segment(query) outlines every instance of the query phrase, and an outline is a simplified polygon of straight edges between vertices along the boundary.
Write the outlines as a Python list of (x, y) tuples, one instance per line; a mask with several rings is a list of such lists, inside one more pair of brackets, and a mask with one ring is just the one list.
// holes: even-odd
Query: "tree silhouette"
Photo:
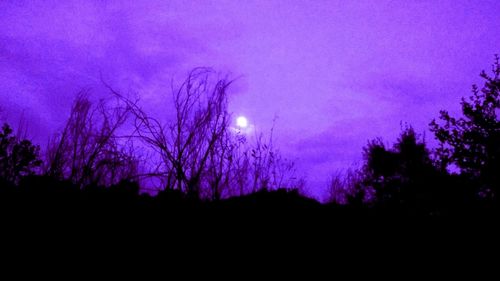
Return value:
[(290, 182), (295, 180), (293, 174), (293, 162), (284, 159), (272, 145), (272, 133), (268, 140), (264, 140), (263, 135), (259, 135), (254, 142), (250, 142), (237, 129), (230, 127), (231, 115), (228, 111), (228, 88), (233, 82), (226, 77), (220, 77), (210, 68), (196, 68), (190, 72), (184, 82), (177, 88), (172, 87), (173, 118), (165, 123), (149, 115), (133, 101), (108, 87), (111, 91), (125, 103), (135, 117), (135, 136), (153, 149), (161, 159), (161, 163), (149, 174), (159, 176), (165, 184), (164, 189), (174, 189), (186, 194), (191, 198), (216, 200), (235, 195), (241, 195), (263, 189), (276, 189), (281, 187), (290, 186)]
[(500, 113), (500, 62), (497, 55), (492, 68), (493, 76), (488, 75), (484, 70), (480, 75), (486, 82), (480, 90), (475, 84), (472, 88), (472, 94), (468, 99), (463, 98), (461, 102), (463, 117), (456, 118), (451, 116), (444, 110), (440, 112), (441, 125), (435, 119), (430, 124), (431, 130), (441, 144), (437, 151), (438, 157), (442, 170), (454, 165), (460, 169), (461, 173), (479, 182), (479, 192), (486, 197), (498, 196), (500, 183)]
[(21, 139), (18, 137), (12, 135), (12, 129), (8, 124), (4, 124), (0, 133), (0, 179), (1, 179), (10, 183), (17, 184), (22, 177), (33, 174), (35, 168), (41, 165), (41, 161), (38, 156), (39, 152), (39, 146), (33, 145), (31, 141), (26, 139)]
[[(436, 171), (430, 158), (430, 153), (426, 146), (425, 142), (416, 134), (413, 128), (410, 126), (404, 129), (397, 141), (392, 148), (386, 148), (382, 141), (378, 139), (371, 141), (364, 150), (364, 156), (365, 160), (363, 184), (374, 189), (379, 203), (384, 203), (410, 205), (413, 207), (428, 203), (416, 202), (417, 198), (429, 197), (429, 187), (434, 184), (432, 182), (436, 177)], [(435, 191), (430, 190), (431, 194)]]
[[(164, 177), (166, 184), (166, 189), (176, 189), (185, 193), (192, 198), (200, 198), (210, 160), (214, 158), (214, 150), (225, 153), (229, 148), (225, 139), (229, 126), (230, 116), (227, 110), (227, 89), (232, 82), (226, 78), (213, 80), (214, 72), (209, 68), (196, 68), (190, 72), (187, 78), (176, 90), (172, 90), (172, 97), (174, 108), (174, 119), (165, 124), (147, 114), (134, 102), (108, 87), (118, 97), (130, 108), (135, 118), (135, 131), (137, 136), (156, 151), (162, 160), (160, 167), (153, 173)], [(224, 156), (218, 160), (226, 162), (228, 158)], [(217, 187), (216, 193), (220, 192)]]
[(137, 171), (137, 160), (129, 146), (118, 140), (116, 133), (126, 120), (130, 110), (128, 107), (110, 106), (102, 99), (97, 105), (93, 105), (86, 93), (82, 92), (76, 98), (71, 111), (70, 116), (62, 132), (51, 141), (47, 150), (47, 161), (46, 174), (54, 178), (67, 179), (82, 187), (92, 184), (97, 185), (109, 185), (118, 183), (122, 180), (131, 178)]

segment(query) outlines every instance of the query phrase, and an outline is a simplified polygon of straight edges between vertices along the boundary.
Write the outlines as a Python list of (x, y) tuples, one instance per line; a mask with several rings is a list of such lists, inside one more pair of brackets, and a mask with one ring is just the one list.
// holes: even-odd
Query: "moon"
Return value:
[(236, 120), (236, 122), (237, 126), (241, 128), (245, 128), (248, 127), (248, 122), (247, 118), (243, 116), (239, 116)]

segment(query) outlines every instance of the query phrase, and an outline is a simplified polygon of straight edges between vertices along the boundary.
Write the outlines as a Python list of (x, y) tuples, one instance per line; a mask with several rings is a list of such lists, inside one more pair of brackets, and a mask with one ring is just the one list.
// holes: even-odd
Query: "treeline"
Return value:
[[(462, 117), (453, 117), (445, 111), (441, 111), (439, 120), (432, 120), (430, 127), (440, 145), (434, 150), (429, 149), (425, 141), (412, 127), (407, 125), (393, 145), (389, 146), (380, 139), (371, 140), (363, 150), (364, 162), (362, 168), (337, 174), (331, 179), (328, 188), (330, 203), (324, 206), (299, 194), (305, 180), (298, 178), (293, 162), (285, 159), (273, 145), (272, 136), (257, 135), (252, 139), (231, 125), (232, 116), (228, 111), (228, 88), (233, 80), (219, 76), (210, 69), (198, 68), (192, 71), (181, 85), (174, 87), (166, 98), (173, 102), (166, 121), (154, 117), (141, 108), (139, 100), (123, 95), (106, 85), (113, 98), (92, 103), (86, 92), (79, 93), (73, 105), (69, 117), (63, 129), (51, 139), (42, 156), (40, 147), (15, 134), (8, 125), (4, 125), (0, 134), (0, 176), (3, 204), (12, 195), (19, 199), (36, 194), (35, 198), (59, 198), (63, 202), (86, 202), (132, 206), (202, 206), (228, 206), (309, 207), (363, 214), (434, 216), (497, 213), (500, 193), (500, 64), (497, 56), (491, 74), (482, 71), (481, 77), (486, 81), (481, 88), (474, 86), (470, 97), (462, 99)], [(146, 181), (157, 187), (158, 196), (154, 197), (151, 191), (144, 193)]]
[(113, 191), (118, 185), (130, 190), (132, 185), (137, 194), (142, 192), (168, 194), (177, 194), (183, 198), (200, 201), (218, 201), (222, 199), (263, 191), (270, 191), (279, 189), (292, 190), (302, 187), (304, 181), (296, 177), (294, 163), (283, 157), (273, 145), (272, 130), (270, 135), (254, 132), (249, 136), (240, 129), (231, 125), (232, 117), (228, 110), (228, 88), (232, 81), (207, 68), (198, 68), (191, 71), (184, 82), (165, 96), (165, 101), (171, 101), (172, 105), (164, 115), (170, 117), (165, 121), (152, 116), (142, 109), (138, 100), (123, 95), (106, 84), (111, 94), (110, 98), (101, 100), (96, 103), (91, 101), (88, 92), (84, 91), (78, 94), (73, 104), (67, 121), (62, 130), (51, 138), (47, 147), (43, 149), (18, 135), (14, 135), (10, 126), (5, 123), (0, 139), (0, 165), (2, 186), (26, 186), (24, 179), (29, 177), (31, 185), (38, 185), (33, 177), (42, 179), (51, 187), (57, 182), (63, 182), (82, 191), (109, 188)]
[(364, 160), (363, 168), (356, 170), (348, 170), (345, 174), (335, 175), (330, 182), (330, 196), (332, 202), (354, 205), (369, 205), (382, 209), (412, 214), (437, 216), (461, 213), (465, 214), (477, 211), (493, 213), (498, 211), (500, 188), (500, 70), (499, 57), (497, 55), (492, 68), (492, 75), (483, 71), (480, 75), (485, 82), (481, 88), (473, 84), (471, 97), (461, 99), (462, 117), (452, 117), (445, 109), (440, 112), (439, 120), (432, 120), (429, 127), (439, 144), (436, 149), (430, 151), (425, 141), (412, 127), (407, 125), (402, 131), (400, 136), (392, 146), (388, 146), (380, 139), (371, 140), (363, 150)]

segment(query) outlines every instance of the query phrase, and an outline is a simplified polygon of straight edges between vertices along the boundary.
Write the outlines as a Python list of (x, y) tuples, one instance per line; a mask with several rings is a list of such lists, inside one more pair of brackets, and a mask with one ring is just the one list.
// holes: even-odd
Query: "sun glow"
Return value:
[(243, 116), (239, 116), (236, 120), (236, 122), (237, 126), (241, 128), (245, 128), (248, 127), (248, 122), (247, 118)]

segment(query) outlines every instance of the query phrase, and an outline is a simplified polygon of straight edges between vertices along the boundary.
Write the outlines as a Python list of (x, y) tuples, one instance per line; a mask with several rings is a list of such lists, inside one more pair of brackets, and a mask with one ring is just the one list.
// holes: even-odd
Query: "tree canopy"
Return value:
[(28, 175), (33, 174), (35, 168), (41, 165), (41, 161), (39, 158), (39, 146), (33, 145), (31, 141), (26, 139), (21, 139), (13, 134), (13, 130), (8, 124), (4, 124), (0, 132), (0, 179), (10, 183), (18, 183), (21, 177)]
[(485, 80), (484, 85), (480, 88), (474, 84), (472, 88), (472, 95), (467, 98), (463, 98), (461, 104), (463, 116), (459, 117), (454, 117), (444, 110), (440, 112), (441, 122), (434, 120), (430, 124), (431, 130), (441, 144), (436, 151), (441, 168), (446, 169), (453, 165), (460, 169), (460, 172), (478, 181), (480, 192), (491, 195), (498, 193), (500, 180), (498, 172), (500, 169), (500, 59), (497, 55), (492, 68), (492, 75), (484, 71), (479, 75)]

